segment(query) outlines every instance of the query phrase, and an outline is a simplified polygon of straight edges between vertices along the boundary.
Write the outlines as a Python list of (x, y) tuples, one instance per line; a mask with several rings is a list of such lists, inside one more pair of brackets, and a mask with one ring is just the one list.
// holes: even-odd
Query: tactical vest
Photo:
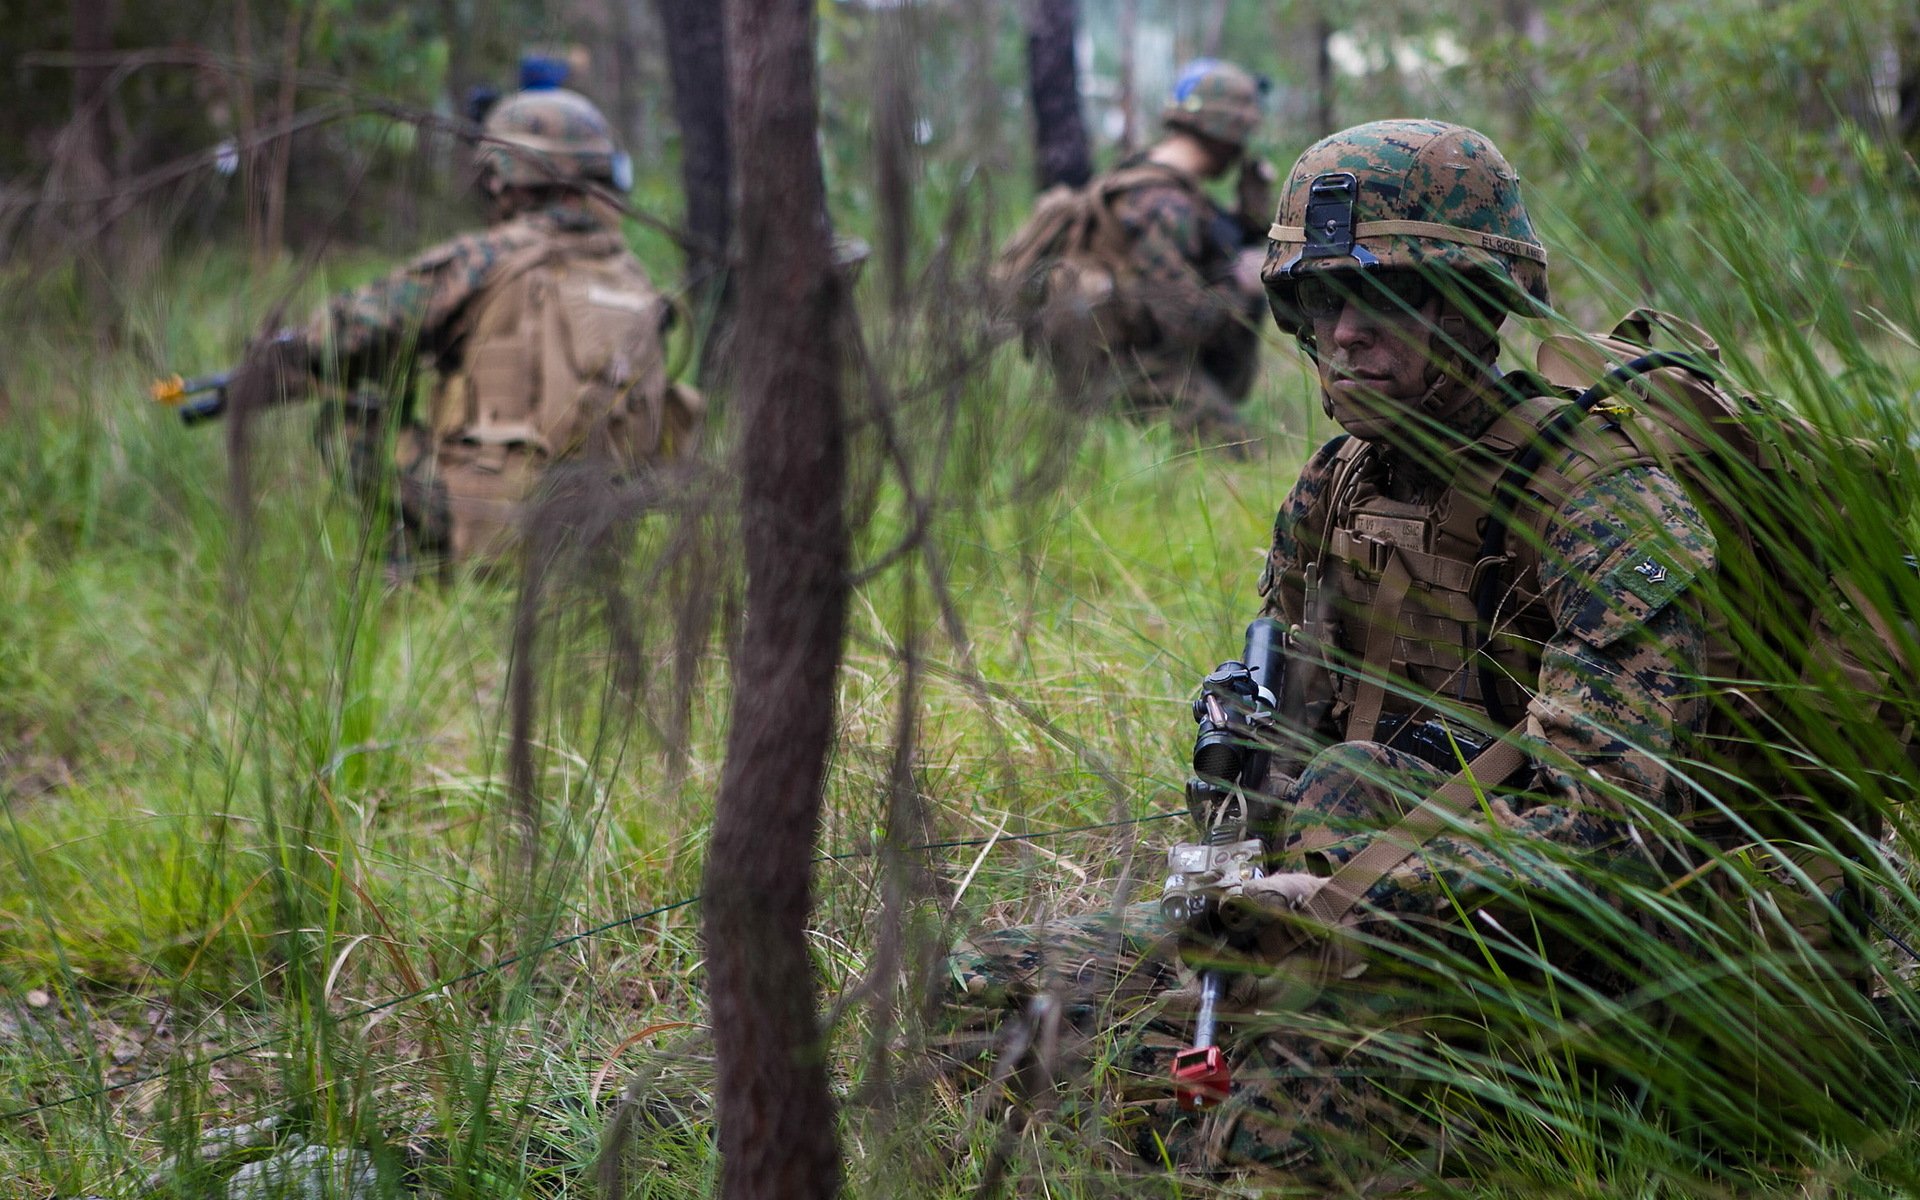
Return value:
[(463, 363), (443, 378), (430, 415), (436, 440), (478, 447), (482, 458), (519, 450), (541, 459), (583, 455), (603, 457), (624, 468), (689, 452), (701, 411), (698, 395), (669, 383), (663, 338), (673, 310), (615, 230), (582, 232), (546, 232), (499, 264), (465, 319)]
[[(1780, 504), (1789, 475), (1806, 484), (1807, 463), (1794, 463), (1794, 442), (1822, 436), (1803, 421), (1736, 395), (1647, 351), (1649, 327), (1674, 319), (1641, 310), (1604, 338), (1555, 338), (1541, 346), (1540, 377), (1508, 376), (1509, 387), (1533, 389), (1461, 455), (1453, 485), (1427, 505), (1394, 502), (1381, 485), (1379, 451), (1352, 438), (1336, 449), (1328, 497), (1308, 516), (1319, 528), (1319, 562), (1310, 570), (1306, 613), (1316, 612), (1318, 587), (1332, 589), (1334, 722), (1348, 740), (1372, 739), (1382, 716), (1424, 716), (1431, 697), (1445, 697), (1448, 709), (1485, 714), (1485, 732), (1518, 727), (1551, 625), (1541, 600), (1540, 557), (1554, 514), (1585, 486), (1617, 470), (1656, 465), (1682, 484), (1719, 540), (1720, 570), (1751, 590), (1717, 595), (1718, 605), (1741, 604), (1788, 679), (1749, 667), (1723, 613), (1697, 604), (1706, 639), (1701, 676), (1723, 682), (1693, 748), (1733, 783), (1694, 821), (1700, 836), (1757, 868), (1763, 885), (1745, 896), (1751, 930), (1763, 943), (1788, 926), (1818, 950), (1834, 946), (1835, 892), (1845, 878), (1844, 863), (1808, 840), (1809, 830), (1840, 850), (1878, 836), (1879, 818), (1849, 783), (1768, 744), (1797, 742), (1793, 721), (1881, 726), (1887, 750), (1911, 758), (1914, 742), (1899, 700), (1913, 675), (1895, 631), (1844, 574), (1813, 582), (1771, 565), (1807, 552), (1794, 520), (1769, 520), (1777, 548), (1756, 533), (1751, 504)], [(1480, 779), (1502, 780), (1524, 760), (1523, 741), (1504, 737), (1336, 872), (1307, 910), (1327, 927), (1344, 918), (1370, 887), (1446, 824), (1472, 808)], [(1596, 404), (1573, 418), (1575, 381), (1624, 380), (1629, 403)], [(1816, 701), (1777, 709), (1770, 681)], [(1854, 987), (1867, 979), (1863, 963), (1842, 960), (1838, 976)], [(1498, 586), (1492, 613), (1480, 599), (1490, 577)], [(1862, 452), (1859, 470), (1874, 470), (1870, 447), (1841, 443)], [(1733, 887), (1725, 871), (1708, 877), (1716, 891)], [(1544, 447), (1542, 461), (1521, 472), (1532, 447)]]
[[(1462, 455), (1452, 484), (1421, 503), (1395, 500), (1387, 493), (1384, 455), (1370, 443), (1350, 437), (1335, 452), (1317, 587), (1332, 589), (1339, 622), (1340, 668), (1332, 672), (1335, 722), (1349, 740), (1371, 740), (1382, 717), (1424, 718), (1435, 715), (1429, 698), (1438, 698), (1448, 711), (1484, 714), (1486, 732), (1496, 732), (1519, 721), (1540, 668), (1540, 648), (1554, 630), (1540, 597), (1539, 553), (1552, 515), (1564, 500), (1605, 474), (1653, 463), (1617, 426), (1583, 421), (1526, 483), (1527, 497), (1504, 544), (1488, 554), (1484, 542), (1501, 478), (1515, 457), (1571, 402), (1567, 394), (1551, 390), (1516, 403)], [(1480, 599), (1487, 587), (1498, 588), (1498, 606), (1491, 623)]]

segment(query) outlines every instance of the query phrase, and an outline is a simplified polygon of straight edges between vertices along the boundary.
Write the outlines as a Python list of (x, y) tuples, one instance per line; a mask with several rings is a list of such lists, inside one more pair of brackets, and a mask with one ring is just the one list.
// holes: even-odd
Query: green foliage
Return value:
[[(134, 1195), (159, 1171), (163, 1194), (194, 1195), (261, 1148), (194, 1161), (206, 1130), (273, 1115), (312, 1140), (379, 1147), (385, 1183), (448, 1196), (579, 1196), (612, 1100), (635, 1071), (648, 1109), (631, 1149), (634, 1195), (705, 1196), (714, 1188), (696, 906), (652, 912), (697, 892), (731, 686), (726, 644), (740, 617), (725, 497), (697, 518), (714, 602), (682, 624), (680, 579), (656, 573), (675, 522), (649, 518), (627, 559), (639, 673), (625, 674), (603, 592), (556, 592), (538, 646), (537, 825), (515, 819), (504, 770), (513, 581), (472, 578), (398, 589), (383, 582), (383, 531), (313, 455), (308, 412), (271, 413), (257, 429), (250, 528), (231, 511), (222, 434), (181, 429), (142, 399), (157, 368), (226, 365), (264, 312), (377, 271), (376, 257), (330, 255), (323, 278), (255, 271), (232, 246), (187, 245), (152, 276), (117, 279), (118, 344), (97, 343), (83, 271), (7, 269), (0, 524), (0, 1112), (84, 1097), (0, 1123), (0, 1193)], [(1004, 838), (1176, 810), (1193, 680), (1238, 647), (1274, 506), (1306, 452), (1330, 432), (1291, 347), (1274, 338), (1253, 417), (1277, 442), (1251, 464), (1188, 452), (1161, 427), (1063, 414), (1032, 367), (979, 329), (972, 267), (1017, 216), (1024, 193), (1018, 32), (997, 8), (982, 81), (951, 46), (970, 32), (956, 5), (919, 12), (927, 119), (914, 214), (925, 311), (867, 327), (874, 369), (852, 413), (859, 576), (821, 846), (813, 938), (855, 1195), (963, 1196), (1003, 1158), (1013, 1194), (1211, 1196), (1214, 1184), (1134, 1169), (1128, 1112), (1104, 1102), (1125, 1058), (1123, 1033), (1095, 1042), (1086, 1085), (1025, 1128), (989, 1118), (992, 1090), (937, 1058), (938, 950), (966, 928), (1099, 908), (1154, 882), (1170, 823), (1011, 843)], [(1429, 1195), (1908, 1195), (1920, 1185), (1910, 1087), (1914, 934), (1912, 768), (1886, 734), (1848, 719), (1845, 681), (1783, 655), (1763, 665), (1791, 720), (1742, 732), (1889, 832), (1803, 823), (1692, 759), (1666, 764), (1694, 782), (1695, 807), (1853, 857), (1848, 886), (1875, 897), (1875, 924), (1842, 941), (1881, 981), (1871, 1008), (1805, 965), (1802, 933), (1766, 919), (1765, 862), (1662, 811), (1631, 810), (1648, 844), (1687, 848), (1704, 866), (1698, 878), (1595, 876), (1592, 864), (1512, 839), (1489, 851), (1553, 886), (1487, 906), (1530, 915), (1420, 947), (1403, 968), (1475, 1036), (1386, 1040), (1468, 1146), (1418, 1181)], [(1828, 435), (1795, 447), (1811, 496), (1750, 493), (1781, 573), (1812, 590), (1844, 563), (1871, 610), (1903, 629), (1920, 587), (1900, 559), (1916, 535), (1911, 404), (1920, 371), (1912, 165), (1849, 99), (1891, 6), (1649, 5), (1638, 8), (1554, 6), (1544, 47), (1462, 13), (1463, 66), (1340, 80), (1341, 121), (1423, 106), (1487, 127), (1525, 174), (1565, 310), (1584, 328), (1648, 301), (1700, 321), (1722, 345), (1731, 381), (1805, 416)], [(306, 62), (422, 105), (440, 95), (454, 46), (415, 14), (335, 2), (304, 8)], [(867, 10), (823, 8), (828, 152), (840, 227), (871, 231)], [(1311, 86), (1310, 4), (1230, 12), (1231, 52), (1296, 89)], [(1385, 7), (1349, 18), (1363, 47), (1442, 32), (1449, 14)], [(1622, 995), (1598, 987), (1546, 948), (1571, 939), (1644, 982)], [(330, 131), (330, 154), (404, 153), (383, 120)], [(646, 213), (678, 211), (669, 163), (651, 163), (636, 194)], [(205, 32), (192, 15), (133, 6), (122, 29)], [(631, 230), (661, 278), (678, 274), (669, 239), (644, 223)], [(55, 45), (45, 13), (0, 8), (10, 35)], [(1880, 660), (1896, 717), (1914, 718), (1904, 663)], [(218, 131), (200, 115), (156, 145), (195, 144)], [(684, 745), (674, 739), (679, 669), (692, 683)], [(1282, 159), (1307, 140), (1293, 125), (1269, 133)], [(886, 843), (994, 841), (894, 855)], [(1552, 329), (1510, 329), (1510, 359)], [(186, 85), (154, 74), (156, 114)], [(49, 83), (18, 119), (44, 124)], [(1875, 442), (1867, 468), (1839, 434)], [(1715, 601), (1743, 612), (1736, 580)]]

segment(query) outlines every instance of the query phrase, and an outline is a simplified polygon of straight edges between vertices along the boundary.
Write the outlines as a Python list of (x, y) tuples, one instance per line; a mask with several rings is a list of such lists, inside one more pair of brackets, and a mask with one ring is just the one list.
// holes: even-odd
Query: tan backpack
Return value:
[(1113, 211), (1113, 202), (1125, 192), (1148, 186), (1191, 186), (1180, 173), (1151, 163), (1112, 171), (1079, 188), (1059, 184), (1041, 195), (1027, 221), (1003, 244), (990, 274), (999, 309), (1020, 328), (1027, 353), (1044, 352), (1050, 359), (1076, 360), (1112, 354), (1143, 339), (1149, 329), (1144, 312), (1132, 293), (1136, 272), (1131, 256), (1131, 238)]
[(616, 233), (553, 237), (510, 255), (489, 281), (468, 322), (466, 363), (448, 382), (434, 414), (435, 437), (484, 447), (523, 448), (539, 459), (592, 456), (625, 468), (691, 455), (697, 442), (705, 404), (698, 393), (669, 379), (665, 335), (676, 311)]

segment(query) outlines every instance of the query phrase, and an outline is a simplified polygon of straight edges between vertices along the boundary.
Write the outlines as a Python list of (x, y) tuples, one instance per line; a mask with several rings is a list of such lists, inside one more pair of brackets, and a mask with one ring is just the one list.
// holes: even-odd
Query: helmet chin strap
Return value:
[(1484, 330), (1448, 304), (1439, 319), (1437, 336), (1430, 336), (1430, 360), (1426, 376), (1427, 388), (1411, 406), (1435, 424), (1450, 425), (1453, 417), (1480, 393), (1482, 380), (1500, 350), (1497, 331)]

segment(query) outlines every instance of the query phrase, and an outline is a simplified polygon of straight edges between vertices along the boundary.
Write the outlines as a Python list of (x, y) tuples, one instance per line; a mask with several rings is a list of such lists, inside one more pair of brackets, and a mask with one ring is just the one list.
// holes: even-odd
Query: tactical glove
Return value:
[[(1330, 928), (1318, 925), (1305, 911), (1308, 903), (1328, 884), (1329, 878), (1302, 872), (1273, 874), (1246, 883), (1235, 900), (1236, 922), (1247, 930), (1243, 948), (1202, 937), (1191, 937), (1182, 947), (1182, 959), (1193, 969), (1227, 971), (1226, 1008), (1250, 1015), (1298, 1012), (1311, 1005), (1328, 983), (1360, 977), (1368, 966), (1360, 948), (1346, 932), (1354, 920), (1349, 916)], [(1181, 1003), (1178, 992), (1169, 998), (1170, 1007)], [(1193, 994), (1188, 1002), (1197, 1001), (1197, 985), (1188, 985)]]

